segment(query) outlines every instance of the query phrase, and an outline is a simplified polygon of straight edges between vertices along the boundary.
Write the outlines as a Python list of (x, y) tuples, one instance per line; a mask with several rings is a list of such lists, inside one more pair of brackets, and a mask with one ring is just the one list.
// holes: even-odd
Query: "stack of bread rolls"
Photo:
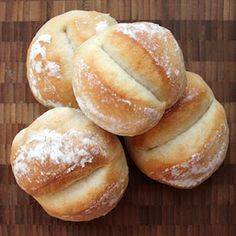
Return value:
[(24, 191), (33, 196), (50, 215), (64, 220), (77, 221), (87, 221), (106, 214), (117, 205), (128, 185), (128, 168), (123, 148), (117, 135), (125, 136), (125, 143), (130, 156), (142, 172), (151, 178), (165, 184), (178, 188), (186, 189), (195, 187), (212, 175), (222, 163), (226, 155), (228, 145), (229, 133), (224, 107), (216, 100), (212, 91), (199, 75), (186, 71), (182, 52), (172, 33), (167, 29), (156, 24), (144, 22), (118, 24), (115, 19), (106, 14), (86, 11), (71, 11), (53, 18), (43, 25), (30, 44), (27, 56), (27, 76), (32, 93), (41, 104), (51, 109), (39, 117), (29, 126), (17, 134), (12, 143), (11, 158), (12, 169), (18, 184)]

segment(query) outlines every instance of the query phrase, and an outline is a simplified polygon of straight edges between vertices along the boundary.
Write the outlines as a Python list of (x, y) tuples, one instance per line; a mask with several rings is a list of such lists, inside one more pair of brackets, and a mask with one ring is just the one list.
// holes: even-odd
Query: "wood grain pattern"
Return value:
[[(40, 0), (28, 0), (22, 1), (0, 0), (0, 236), (12, 235), (16, 236), (33, 235), (40, 236), (51, 235), (83, 235), (108, 236), (112, 235), (137, 236), (149, 236), (156, 235), (160, 236), (209, 235), (219, 236), (226, 235), (236, 236), (236, 72), (236, 0), (79, 0)], [(213, 90), (216, 96), (225, 107), (230, 128), (230, 144), (226, 159), (222, 167), (208, 180), (196, 189), (185, 191), (177, 190), (152, 181), (139, 172), (130, 160), (129, 162), (130, 170), (130, 184), (124, 197), (117, 207), (108, 215), (88, 223), (73, 223), (60, 221), (49, 217), (34, 200), (17, 187), (10, 168), (9, 161), (10, 146), (13, 138), (17, 132), (26, 126), (46, 110), (36, 102), (31, 93), (26, 78), (25, 60), (27, 48), (32, 38), (43, 23), (52, 17), (72, 9), (81, 9), (108, 12), (120, 22), (149, 21), (158, 23), (172, 30), (183, 50), (187, 69), (196, 72), (203, 76)]]

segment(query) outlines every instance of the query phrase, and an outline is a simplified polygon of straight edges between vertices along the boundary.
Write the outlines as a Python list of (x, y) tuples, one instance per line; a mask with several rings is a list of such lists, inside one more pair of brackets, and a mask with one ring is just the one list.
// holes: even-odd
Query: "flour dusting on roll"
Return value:
[(74, 65), (73, 88), (77, 101), (81, 109), (91, 120), (104, 129), (112, 133), (125, 136), (134, 136), (143, 133), (156, 125), (161, 118), (165, 110), (174, 104), (181, 96), (184, 90), (186, 83), (186, 76), (184, 62), (182, 52), (170, 31), (156, 24), (145, 22), (139, 22), (137, 23), (126, 23), (113, 25), (100, 34), (95, 36), (84, 43), (77, 51), (75, 55)]
[(22, 189), (34, 197), (49, 214), (60, 219), (74, 221), (85, 221), (93, 219), (106, 214), (116, 206), (123, 194), (128, 184), (128, 169), (123, 149), (117, 137), (99, 128), (84, 116), (80, 111), (70, 108), (55, 108), (45, 113), (37, 119), (28, 127), (17, 134), (13, 141), (11, 153), (11, 163), (13, 172), (17, 182)]
[(74, 53), (81, 44), (94, 35), (100, 33), (110, 26), (117, 23), (114, 19), (107, 14), (105, 14), (93, 11), (84, 11), (74, 10), (53, 18), (44, 24), (33, 39), (28, 50), (27, 59), (27, 75), (31, 89), (35, 98), (43, 105), (49, 107), (67, 106), (72, 107), (78, 107), (73, 92), (71, 83), (73, 70), (73, 57)]
[(229, 140), (229, 132), (225, 112), (223, 107), (215, 98), (212, 92), (205, 82), (203, 81), (201, 77), (191, 72), (187, 72), (187, 87), (183, 95), (179, 101), (165, 113), (160, 122), (153, 128), (144, 134), (131, 138), (126, 138), (126, 143), (131, 156), (141, 171), (151, 178), (160, 182), (179, 188), (192, 188), (200, 184), (215, 172), (225, 159)]
[[(160, 43), (149, 43), (153, 40), (155, 42), (155, 38), (159, 38), (160, 41), (165, 42), (162, 44), (168, 44), (169, 42), (173, 41), (174, 47), (174, 51), (178, 56), (181, 55), (181, 50), (177, 42), (172, 40), (171, 37), (173, 37), (168, 29), (164, 28), (157, 24), (150, 23), (146, 24), (142, 22), (143, 23), (127, 24), (118, 24), (117, 31), (121, 32), (129, 37), (130, 37), (142, 45), (142, 47), (146, 49), (150, 54), (158, 65), (162, 67), (173, 86), (181, 86), (180, 81), (173, 78), (177, 77), (180, 73), (183, 73), (185, 69), (184, 65), (180, 60), (181, 64), (178, 66), (174, 66), (173, 62), (172, 56), (169, 51), (167, 45), (165, 45), (162, 49)], [(145, 39), (145, 34), (149, 35), (149, 41)], [(163, 50), (161, 57), (160, 55), (160, 51)]]

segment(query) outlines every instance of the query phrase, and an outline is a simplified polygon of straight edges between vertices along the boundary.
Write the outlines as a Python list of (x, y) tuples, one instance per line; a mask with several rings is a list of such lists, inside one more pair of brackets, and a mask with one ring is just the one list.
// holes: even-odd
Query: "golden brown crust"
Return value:
[[(123, 149), (117, 137), (101, 129), (95, 125), (89, 120), (78, 110), (63, 107), (65, 108), (55, 108), (45, 113), (36, 120), (27, 128), (20, 132), (13, 141), (11, 153), (11, 161), (12, 167), (16, 180), (20, 187), (35, 198), (49, 214), (62, 219), (69, 220), (88, 220), (99, 216), (106, 213), (116, 205), (125, 190), (128, 180), (128, 171)], [(92, 210), (88, 211), (99, 199), (103, 195), (105, 195), (104, 200), (100, 202), (101, 206), (96, 207)], [(116, 187), (109, 192), (106, 191), (116, 184)], [(113, 192), (119, 191), (120, 194), (116, 196)], [(109, 207), (103, 201), (110, 202)]]
[[(75, 56), (75, 73), (73, 79), (73, 88), (77, 101), (84, 113), (98, 125), (108, 131), (120, 135), (132, 136), (140, 134), (155, 126), (163, 114), (164, 110), (175, 102), (182, 95), (186, 82), (186, 77), (182, 53), (177, 43), (171, 33), (166, 29), (154, 24), (143, 22), (145, 23), (123, 24), (118, 24), (109, 28), (101, 34), (90, 39), (79, 48)], [(127, 32), (122, 28), (127, 26)], [(133, 35), (138, 37), (133, 39)]]
[[(186, 84), (186, 79), (184, 62), (182, 52), (174, 37), (169, 30), (151, 23), (145, 22), (140, 23), (138, 22), (131, 24), (120, 24), (112, 28), (107, 32), (102, 46), (105, 51), (124, 68), (128, 70), (133, 76), (137, 80), (152, 92), (160, 101), (164, 101), (166, 103), (166, 107), (171, 107), (179, 98), (183, 92)], [(130, 49), (135, 48), (135, 51)]]
[[(63, 193), (59, 192), (52, 196), (46, 195), (41, 198), (36, 199), (44, 206), (44, 209), (51, 215), (64, 220), (77, 221), (86, 221), (105, 215), (113, 209), (117, 205), (123, 194), (128, 184), (128, 176), (119, 170), (119, 164), (123, 169), (123, 164), (118, 162), (118, 165), (114, 165), (113, 168), (109, 169), (106, 174), (104, 179), (105, 183), (101, 184), (92, 194), (89, 192), (86, 194), (81, 194), (86, 197), (78, 197), (76, 200), (75, 198), (71, 201), (64, 202), (62, 199)], [(70, 197), (71, 188), (72, 188), (78, 183), (74, 183), (74, 185), (70, 186), (66, 189), (62, 190), (66, 193), (66, 197)], [(59, 199), (59, 202), (61, 202), (60, 207), (55, 208), (51, 202), (55, 199)], [(93, 190), (97, 187), (96, 183), (93, 183)], [(98, 179), (98, 176), (94, 177)], [(101, 170), (99, 169), (97, 172)]]
[[(202, 79), (194, 73), (188, 73), (188, 83), (185, 95), (162, 119), (158, 125), (146, 133), (137, 137), (126, 139), (127, 146), (133, 159), (142, 172), (143, 172), (151, 178), (178, 188), (192, 188), (201, 183), (217, 170), (225, 158), (228, 145), (229, 132), (224, 109), (214, 98), (211, 91)], [(192, 93), (193, 88), (195, 88), (195, 92)], [(191, 99), (188, 98), (191, 93)], [(196, 113), (198, 109), (200, 114)]]
[(44, 25), (41, 28), (32, 41), (27, 53), (27, 75), (32, 92), (36, 99), (45, 106), (52, 107), (63, 106), (78, 107), (77, 103), (74, 96), (71, 82), (73, 67), (71, 62), (73, 57), (74, 51), (86, 40), (97, 33), (99, 33), (109, 26), (114, 24), (117, 22), (108, 15), (92, 11), (80, 11), (74, 10), (60, 15), (53, 18)]
[[(122, 195), (128, 184), (128, 179), (126, 179), (124, 183), (123, 183), (117, 187), (112, 187), (116, 185), (115, 184), (115, 183), (112, 184), (103, 191), (105, 192), (109, 192), (109, 195), (107, 195), (101, 194), (96, 196), (96, 200), (90, 202), (91, 207), (88, 209), (82, 210), (81, 212), (73, 214), (69, 213), (70, 214), (61, 213), (61, 214), (56, 211), (51, 211), (51, 209), (44, 208), (45, 211), (50, 215), (57, 218), (68, 221), (88, 221), (96, 218), (99, 216), (103, 216), (110, 212), (119, 202), (122, 196)], [(79, 202), (75, 205), (73, 205), (73, 209), (78, 209), (81, 207), (81, 203)], [(115, 198), (115, 202), (114, 199), (109, 205), (110, 200)], [(69, 212), (71, 212), (70, 209)]]

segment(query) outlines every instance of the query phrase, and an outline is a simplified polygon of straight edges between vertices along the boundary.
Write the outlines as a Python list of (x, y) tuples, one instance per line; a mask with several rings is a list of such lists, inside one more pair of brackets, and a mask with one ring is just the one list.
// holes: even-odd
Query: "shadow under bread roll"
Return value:
[(128, 169), (124, 152), (122, 147), (117, 137), (101, 129), (89, 120), (77, 109), (65, 108), (55, 108), (46, 112), (37, 119), (28, 127), (17, 134), (13, 141), (11, 152), (11, 161), (12, 169), (18, 184), (21, 188), (36, 199), (47, 212), (50, 215), (64, 220), (73, 221), (87, 221), (101, 216), (106, 214), (116, 206), (123, 194), (128, 184)]
[(153, 179), (177, 188), (181, 188), (185, 189), (192, 188), (200, 184), (214, 173), (222, 163), (226, 155), (229, 139), (229, 132), (225, 112), (223, 107), (215, 98), (211, 90), (199, 75), (187, 71), (187, 87), (181, 99), (175, 105), (165, 112), (164, 116), (154, 128), (143, 134), (132, 138), (126, 138), (126, 144), (132, 158), (141, 171), (148, 176)]

